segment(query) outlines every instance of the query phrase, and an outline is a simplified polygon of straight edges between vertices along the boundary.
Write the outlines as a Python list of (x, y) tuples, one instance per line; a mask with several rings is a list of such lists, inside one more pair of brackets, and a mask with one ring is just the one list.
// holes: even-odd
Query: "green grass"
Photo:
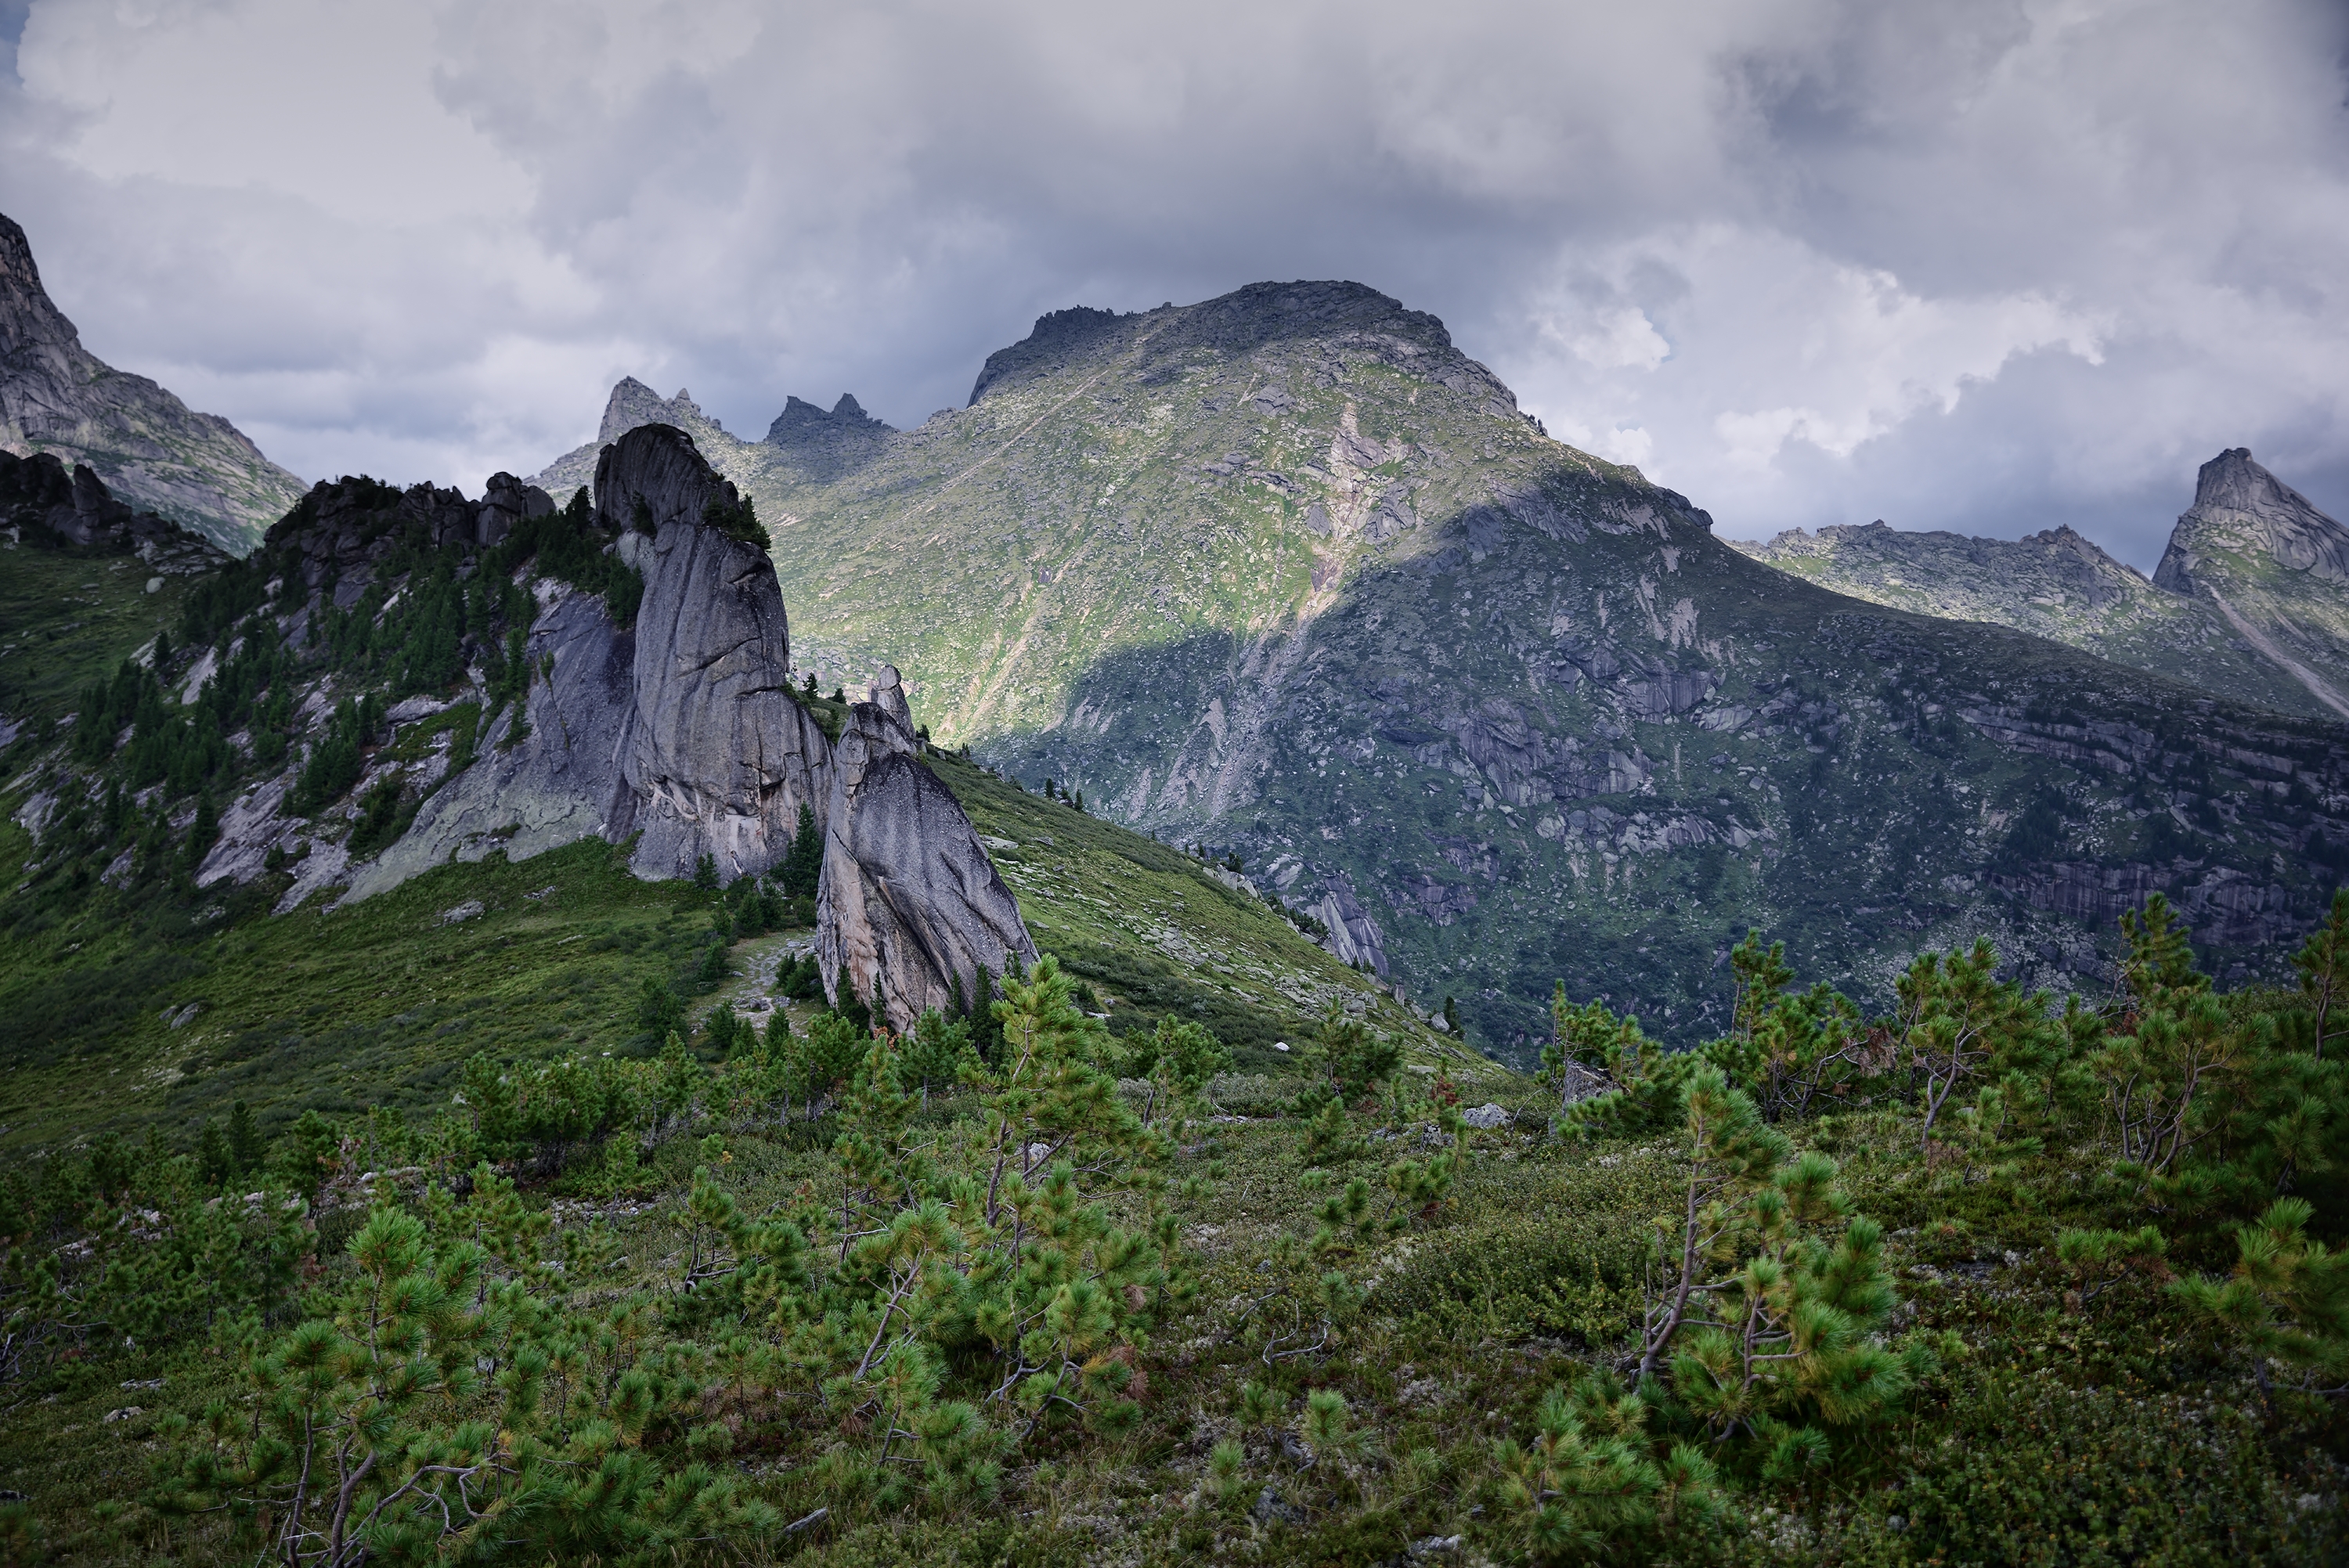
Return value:
[(91, 680), (111, 676), (120, 661), (177, 621), (188, 578), (166, 575), (154, 593), (145, 590), (156, 574), (134, 555), (9, 544), (0, 539), (0, 712), (11, 719), (54, 719), (74, 707), (81, 689)]
[[(681, 882), (640, 882), (608, 845), (591, 841), (532, 859), (445, 866), (372, 899), (332, 909), (323, 893), (286, 916), (265, 913), (287, 877), (175, 901), (166, 893), (99, 891), (22, 942), (0, 981), (0, 1159), (35, 1155), (113, 1130), (135, 1135), (152, 1123), (178, 1140), (244, 1099), (273, 1135), (306, 1109), (343, 1118), (378, 1105), (412, 1113), (444, 1103), (461, 1062), (479, 1051), (502, 1061), (650, 1049), (636, 1018), (645, 981), (674, 983), (697, 1020), (719, 1000), (689, 979), (719, 918), (717, 898)], [(1238, 1050), (1242, 1072), (1281, 1071), (1274, 1041), (1303, 1042), (1331, 998), (1367, 997), (1385, 1026), (1408, 1035), (1423, 1061), (1460, 1053), (1261, 903), (1216, 885), (1180, 852), (1007, 784), (951, 756), (931, 759), (985, 834), (1020, 844), (999, 861), (1037, 940), (1111, 999), (1113, 1030), (1146, 1029), (1169, 1010), (1207, 1025)], [(32, 848), (21, 826), (0, 822), (0, 865), (20, 865)], [(443, 913), (471, 901), (485, 906), (480, 917), (444, 923)], [(175, 1029), (160, 1015), (194, 1006), (196, 1016)], [(750, 966), (756, 946), (734, 954), (737, 970)], [(748, 999), (739, 980), (722, 994)]]
[[(339, 1118), (378, 1105), (413, 1110), (445, 1101), (454, 1070), (477, 1050), (502, 1059), (642, 1048), (634, 1010), (643, 980), (680, 980), (705, 950), (714, 901), (681, 883), (642, 883), (626, 872), (610, 847), (594, 841), (515, 864), (501, 859), (437, 870), (378, 898), (328, 912), (322, 897), (285, 917), (264, 913), (271, 888), (207, 899), (192, 911), (150, 904), (125, 922), (115, 894), (101, 894), (19, 956), (0, 985), (9, 1069), (0, 1090), (0, 1149), (18, 1155), (155, 1121), (178, 1133), (245, 1099), (272, 1131), (309, 1109)], [(486, 906), (479, 917), (444, 924), (441, 913), (472, 900)], [(196, 1016), (174, 1029), (158, 1015), (193, 1005)]]
[[(1172, 1011), (1205, 1025), (1236, 1048), (1241, 1072), (1278, 1070), (1283, 1058), (1270, 1047), (1278, 1041), (1301, 1045), (1332, 1000), (1374, 994), (1366, 979), (1340, 964), (1266, 903), (1221, 886), (1185, 852), (1019, 787), (957, 756), (936, 754), (931, 764), (961, 800), (979, 832), (1018, 848), (989, 847), (999, 870), (1015, 893), (1040, 948), (1059, 954), (1067, 967), (1131, 1009), (1138, 1025)], [(1384, 996), (1377, 996), (1378, 1016), (1388, 1028), (1406, 1032), (1425, 1057), (1474, 1061)]]

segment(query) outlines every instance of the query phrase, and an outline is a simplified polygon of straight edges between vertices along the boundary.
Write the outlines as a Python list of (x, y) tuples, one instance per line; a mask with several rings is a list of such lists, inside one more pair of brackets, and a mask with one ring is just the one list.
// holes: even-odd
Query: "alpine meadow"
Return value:
[(295, 477), (227, 421), (98, 359), (49, 296), (25, 228), (0, 218), (0, 1563), (1065, 1565), (2341, 1563), (2349, 1537), (2349, 531), (2241, 444), (2213, 445), (2150, 577), (2065, 525), (2005, 539), (1831, 523), (1733, 542), (1696, 499), (1559, 439), (1433, 315), (1356, 282), (1252, 283), (1188, 305), (1056, 309), (978, 366), (968, 401), (910, 428), (793, 396), (755, 438), (632, 377), (609, 388), (596, 439), (464, 486)]

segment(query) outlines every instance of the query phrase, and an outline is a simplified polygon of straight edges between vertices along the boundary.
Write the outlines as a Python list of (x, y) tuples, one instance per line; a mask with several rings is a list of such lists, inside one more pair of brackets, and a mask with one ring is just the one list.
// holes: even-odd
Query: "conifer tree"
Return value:
[(656, 1141), (682, 1126), (689, 1118), (709, 1073), (676, 1031), (667, 1037), (656, 1067), (651, 1099), (654, 1116), (652, 1133)]
[(1896, 1018), (1900, 1038), (1920, 1087), (1923, 1114), (1920, 1134), (1928, 1142), (1949, 1099), (1961, 1085), (2037, 1065), (2052, 1050), (2046, 1022), (2048, 1001), (2044, 993), (2026, 995), (2018, 985), (1998, 981), (1996, 954), (1986, 939), (1978, 939), (1970, 954), (1920, 954), (1896, 983), (1899, 1004)]
[(845, 1083), (871, 1046), (869, 1031), (841, 1013), (825, 1011), (812, 1020), (802, 1055), (805, 1065), (802, 1077), (802, 1090), (812, 1108)]
[(994, 1011), (996, 994), (995, 976), (983, 964), (975, 966), (969, 1015), (973, 1022), (973, 1047), (984, 1062), (992, 1065), (999, 1059), (1002, 1037), (1000, 1023)]
[(1653, 1536), (1716, 1518), (1723, 1505), (1713, 1462), (1699, 1445), (1675, 1440), (1660, 1462), (1646, 1431), (1651, 1411), (1640, 1393), (1626, 1393), (1609, 1375), (1584, 1375), (1568, 1388), (1551, 1388), (1538, 1408), (1536, 1436), (1527, 1446), (1505, 1438), (1495, 1444), (1494, 1460), (1501, 1480), (1500, 1501), (1510, 1526), (1538, 1562), (1578, 1562), (1609, 1557), (1638, 1544), (1638, 1557), (1651, 1557)]
[(2258, 1219), (2237, 1231), (2238, 1259), (2230, 1277), (2221, 1284), (2194, 1275), (2176, 1282), (2171, 1290), (2211, 1322), (2234, 1336), (2249, 1354), (2261, 1396), (2273, 1408), (2275, 1389), (2271, 1365), (2294, 1375), (2293, 1392), (2334, 1398), (2349, 1395), (2349, 1251), (2334, 1252), (2305, 1233), (2315, 1210), (2305, 1199), (2276, 1199)]
[(197, 1161), (200, 1179), (207, 1189), (217, 1190), (225, 1185), (234, 1174), (234, 1161), (227, 1137), (217, 1123), (208, 1118), (201, 1125), (197, 1145)]
[(636, 1019), (639, 1029), (658, 1041), (686, 1026), (685, 1006), (672, 986), (662, 981), (647, 978), (641, 984)]
[(793, 898), (812, 897), (818, 890), (823, 856), (823, 836), (810, 803), (802, 802), (794, 837), (775, 875), (784, 895)]
[(2349, 999), (2349, 887), (2336, 890), (2327, 917), (2295, 955), (2294, 964), (2314, 1017), (2313, 1056), (2321, 1062), (2324, 1057), (2325, 1047), (2336, 1026), (2334, 1016)]
[(689, 1386), (657, 1341), (605, 1331), (557, 1285), (564, 1276), (543, 1266), (544, 1219), (533, 1225), (505, 1182), (483, 1167), (463, 1207), (440, 1193), (423, 1218), (389, 1207), (375, 1210), (348, 1247), (353, 1268), (332, 1312), (262, 1340), (248, 1369), (252, 1388), (244, 1401), (215, 1400), (196, 1423), (175, 1412), (161, 1418), (154, 1503), (168, 1519), (222, 1511), (257, 1532), (271, 1560), (345, 1568), (376, 1559), (423, 1562), (474, 1554), (483, 1541), (522, 1539), (561, 1560), (665, 1556), (716, 1536), (764, 1535), (781, 1522), (766, 1504), (740, 1499), (733, 1480), (698, 1464), (667, 1474), (641, 1440)]
[(914, 1029), (904, 1037), (904, 1068), (906, 1076), (926, 1099), (933, 1088), (944, 1088), (957, 1082), (967, 1065), (977, 1066), (978, 1058), (970, 1043), (971, 1030), (968, 1020), (948, 1017), (936, 1008), (925, 1010), (917, 1018)]
[(2256, 1023), (2232, 1018), (2194, 966), (2188, 940), (2166, 899), (2157, 892), (2139, 913), (2125, 913), (2120, 922), (2127, 947), (2121, 966), (2132, 1028), (2102, 1039), (2085, 1064), (2100, 1099), (2105, 1132), (2124, 1172), (2135, 1175), (2165, 1202), (2193, 1201), (2196, 1191), (2208, 1191), (2216, 1173), (2183, 1170), (2196, 1149), (2222, 1128), (2227, 1103), (2240, 1091), (2261, 1052)]
[(265, 1162), (266, 1147), (259, 1128), (245, 1101), (240, 1099), (233, 1103), (228, 1125), (227, 1137), (233, 1164), (237, 1173), (246, 1174), (259, 1171)]
[(1824, 1458), (1828, 1439), (1819, 1427), (1847, 1428), (1885, 1414), (1933, 1364), (1930, 1349), (1919, 1344), (1895, 1353), (1874, 1339), (1896, 1303), (1878, 1225), (1849, 1215), (1832, 1160), (1816, 1150), (1799, 1154), (1708, 1061), (1691, 1070), (1682, 1088), (1685, 1185), (1676, 1234), (1667, 1233), (1665, 1254), (1643, 1318), (1641, 1379), (1669, 1367), (1673, 1394), (1720, 1441), (1744, 1433), (1765, 1444), (1765, 1468), (1784, 1473)]

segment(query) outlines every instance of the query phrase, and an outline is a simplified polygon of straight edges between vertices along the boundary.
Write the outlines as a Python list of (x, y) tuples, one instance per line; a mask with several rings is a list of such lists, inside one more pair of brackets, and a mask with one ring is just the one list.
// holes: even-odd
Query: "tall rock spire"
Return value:
[(2155, 575), (2157, 587), (2214, 605), (2245, 643), (2297, 681), (2328, 707), (2349, 718), (2349, 531), (2255, 461), (2247, 448), (2225, 449), (2199, 469), (2195, 503), (2178, 520)]

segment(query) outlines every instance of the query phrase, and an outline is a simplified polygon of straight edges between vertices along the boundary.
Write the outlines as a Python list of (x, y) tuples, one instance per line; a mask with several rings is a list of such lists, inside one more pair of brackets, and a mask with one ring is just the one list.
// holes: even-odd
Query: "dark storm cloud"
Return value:
[(980, 360), (1050, 307), (1196, 300), (1263, 277), (1354, 276), (1438, 314), (1562, 436), (1689, 490), (1734, 534), (1871, 518), (2010, 534), (2068, 521), (2147, 565), (2203, 458), (2242, 443), (2334, 511), (2349, 510), (2349, 434), (2340, 400), (2349, 330), (2338, 263), (2349, 236), (2344, 14), (2336, 5), (2101, 0), (1902, 7), (1802, 0), (1619, 6), (1197, 4), (1147, 12), (1066, 5), (363, 6), (283, 0), (35, 0), (5, 96), (0, 204), (29, 226), (54, 289), (97, 350), (233, 418), (295, 469), (460, 479), (536, 463), (588, 435), (608, 382), (636, 373), (756, 434), (790, 392), (826, 400), (846, 388), (899, 425), (962, 399)]

